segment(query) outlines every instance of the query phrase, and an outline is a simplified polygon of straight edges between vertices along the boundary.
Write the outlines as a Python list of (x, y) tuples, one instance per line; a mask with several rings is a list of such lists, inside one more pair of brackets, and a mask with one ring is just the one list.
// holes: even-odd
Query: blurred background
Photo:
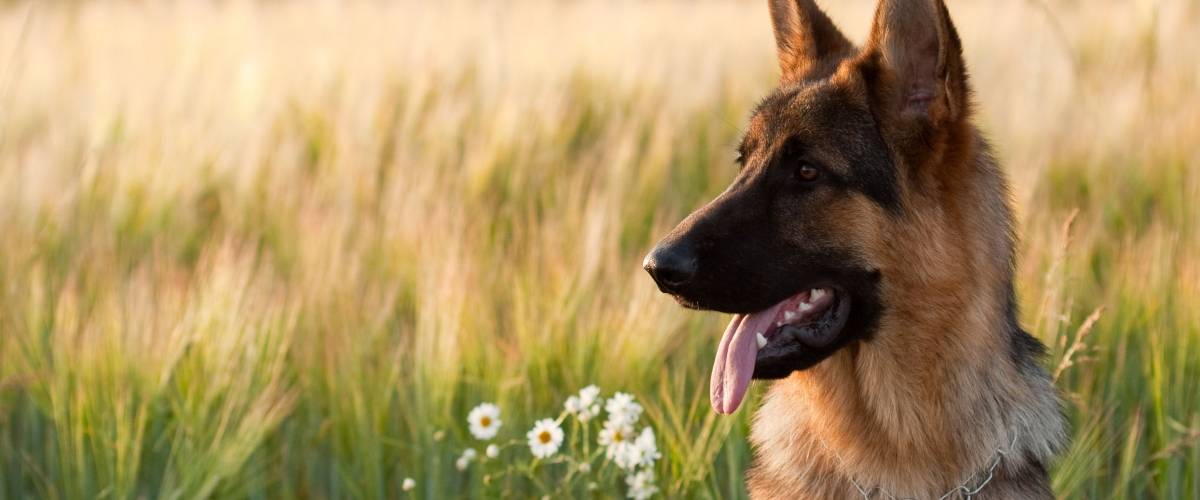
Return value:
[[(588, 383), (637, 395), (659, 439), (658, 486), (666, 497), (741, 498), (748, 415), (718, 419), (707, 404), (708, 374), (724, 316), (684, 311), (656, 290), (639, 263), (657, 237), (734, 178), (734, 147), (749, 111), (778, 81), (766, 1), (452, 1), (440, 2), (0, 2), (0, 498), (363, 498), (562, 495), (551, 466), (546, 481), (484, 478), (480, 470), (457, 471), (453, 459), (469, 445), (465, 414), (482, 400), (502, 407), (507, 435), (521, 437), (536, 417), (558, 415), (564, 398)], [(1053, 470), (1055, 491), (1064, 498), (1200, 498), (1200, 42), (1200, 2), (1193, 0), (947, 0), (963, 40), (978, 104), (977, 122), (993, 142), (1012, 183), (1021, 239), (1018, 289), (1024, 325), (1051, 347), (1046, 365), (1066, 397), (1074, 444)], [(866, 0), (821, 2), (852, 40), (864, 41), (874, 5)], [(623, 495), (623, 480), (597, 483), (593, 496)]]

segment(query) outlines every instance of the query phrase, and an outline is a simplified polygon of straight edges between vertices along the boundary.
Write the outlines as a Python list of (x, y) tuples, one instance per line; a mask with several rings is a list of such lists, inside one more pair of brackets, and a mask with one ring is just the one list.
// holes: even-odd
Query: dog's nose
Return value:
[(653, 249), (645, 258), (643, 262), (643, 267), (655, 281), (663, 292), (672, 293), (678, 291), (679, 287), (686, 284), (692, 280), (696, 273), (697, 267), (697, 260), (694, 254), (684, 245), (661, 245)]

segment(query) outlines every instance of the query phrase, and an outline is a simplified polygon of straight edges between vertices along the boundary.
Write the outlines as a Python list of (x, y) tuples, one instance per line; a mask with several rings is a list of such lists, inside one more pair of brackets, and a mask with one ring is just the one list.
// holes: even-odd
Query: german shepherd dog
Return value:
[(1046, 466), (1067, 441), (1059, 397), (1039, 360), (1045, 348), (1019, 326), (1014, 288), (1014, 231), (1006, 181), (982, 135), (971, 123), (971, 92), (958, 36), (942, 0), (880, 0), (866, 46), (855, 48), (812, 0), (770, 0), (770, 10), (782, 76), (780, 85), (753, 113), (739, 149), (740, 172), (724, 192), (681, 222), (648, 255), (643, 264), (660, 288), (686, 307), (734, 314), (719, 344), (711, 380), (711, 403), (718, 413), (737, 411), (752, 379), (774, 380), (753, 420), (751, 439), (756, 451), (746, 485), (754, 498), (1053, 498)]

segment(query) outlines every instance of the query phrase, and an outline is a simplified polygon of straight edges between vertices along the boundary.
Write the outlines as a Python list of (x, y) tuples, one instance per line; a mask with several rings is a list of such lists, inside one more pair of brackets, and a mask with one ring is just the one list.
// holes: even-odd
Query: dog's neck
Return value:
[[(1063, 440), (1061, 416), (1051, 382), (1040, 369), (1014, 357), (1009, 333), (971, 320), (970, 307), (984, 307), (968, 300), (961, 318), (932, 320), (928, 317), (893, 315), (887, 317), (878, 338), (852, 345), (814, 367), (773, 384), (755, 420), (753, 439), (760, 452), (758, 467), (764, 475), (771, 471), (803, 484), (780, 491), (809, 491), (816, 497), (845, 497), (852, 481), (864, 487), (879, 487), (899, 497), (934, 498), (969, 481), (987, 467), (1000, 448), (1006, 450), (1001, 477), (1015, 478), (1034, 474), (1038, 482), (1045, 483), (1045, 467)], [(1015, 452), (1006, 451), (1015, 438)], [(992, 488), (1023, 486), (996, 484)]]
[[(998, 226), (974, 233), (1003, 234), (1004, 242), (973, 238), (970, 245), (936, 248), (936, 242), (973, 237), (969, 234), (934, 234), (925, 239), (927, 262), (908, 260), (903, 265), (919, 267), (904, 273), (884, 273), (882, 297), (889, 297), (875, 333), (868, 339), (853, 343), (816, 366), (773, 384), (756, 418), (752, 438), (760, 452), (751, 479), (752, 491), (771, 491), (759, 477), (775, 476), (796, 482), (789, 491), (807, 491), (817, 496), (845, 497), (851, 480), (865, 487), (878, 487), (897, 496), (935, 499), (987, 467), (998, 449), (1007, 448), (1015, 436), (1017, 451), (1006, 454), (998, 483), (1025, 474), (1039, 475), (1037, 482), (1045, 483), (1045, 467), (1063, 439), (1062, 418), (1052, 384), (1036, 360), (1040, 346), (1019, 329), (1013, 316), (1008, 220), (978, 221), (960, 219), (965, 213), (981, 213), (965, 209), (960, 213), (943, 212), (939, 216), (958, 218), (954, 224), (913, 222), (915, 234), (938, 227), (971, 228)], [(1003, 195), (1004, 186), (997, 174), (994, 187), (977, 179), (971, 180), (983, 190), (996, 189)], [(991, 163), (978, 163), (978, 175), (996, 175)], [(989, 162), (987, 155), (979, 152), (972, 161)], [(995, 484), (995, 492), (1020, 485)]]

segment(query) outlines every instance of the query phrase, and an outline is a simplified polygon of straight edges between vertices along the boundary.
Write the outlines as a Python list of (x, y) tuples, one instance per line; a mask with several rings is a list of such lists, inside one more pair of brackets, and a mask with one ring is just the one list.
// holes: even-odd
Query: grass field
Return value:
[[(664, 230), (726, 185), (735, 173), (733, 147), (751, 106), (775, 84), (776, 70), (765, 2), (584, 2), (248, 3), (0, 2), (0, 498), (380, 498), (583, 494), (587, 478), (561, 483), (565, 465), (548, 463), (524, 475), (503, 475), (487, 460), (461, 473), (453, 464), (465, 447), (482, 447), (466, 430), (466, 413), (479, 402), (493, 401), (503, 409), (502, 440), (521, 440), (537, 418), (558, 416), (565, 398), (587, 384), (636, 395), (659, 439), (658, 486), (667, 497), (741, 497), (748, 412), (720, 419), (709, 410), (706, 387), (722, 315), (684, 311), (658, 292), (639, 267), (642, 255)], [(1021, 234), (1019, 288), (1024, 324), (1052, 348), (1046, 363), (1067, 398), (1075, 443), (1054, 469), (1054, 489), (1066, 498), (1200, 498), (1200, 53), (1200, 1), (950, 0), (976, 88), (979, 123), (993, 140), (1013, 183)], [(871, 2), (824, 1), (851, 38), (865, 38)], [(624, 495), (625, 481), (610, 471), (596, 471), (595, 496)], [(506, 452), (516, 461), (529, 453), (516, 445)]]

